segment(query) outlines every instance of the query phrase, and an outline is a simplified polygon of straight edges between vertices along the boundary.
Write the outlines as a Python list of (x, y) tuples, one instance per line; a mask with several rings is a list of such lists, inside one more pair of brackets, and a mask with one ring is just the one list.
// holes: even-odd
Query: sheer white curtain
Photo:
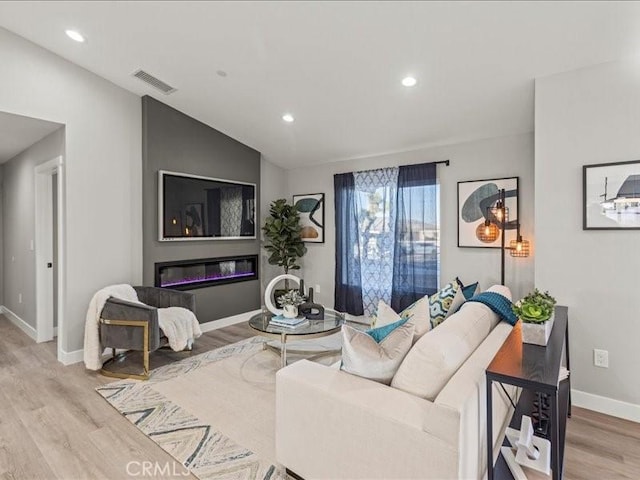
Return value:
[(373, 315), (377, 308), (378, 301), (383, 300), (390, 305), (393, 280), (395, 231), (396, 227), (396, 204), (398, 177), (398, 168), (394, 167), (360, 172), (354, 172), (355, 196), (359, 234), (359, 245), (355, 246), (360, 263), (363, 307), (365, 315)]

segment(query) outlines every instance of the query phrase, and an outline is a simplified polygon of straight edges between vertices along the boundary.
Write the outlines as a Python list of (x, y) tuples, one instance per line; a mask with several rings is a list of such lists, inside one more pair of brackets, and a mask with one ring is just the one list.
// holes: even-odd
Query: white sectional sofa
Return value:
[[(486, 476), (486, 414), (485, 369), (512, 329), (485, 305), (470, 302), (415, 344), (405, 358), (405, 362), (413, 362), (413, 367), (404, 368), (403, 376), (416, 370), (416, 358), (429, 358), (439, 367), (424, 370), (426, 376), (450, 377), (432, 401), (393, 387), (352, 375), (340, 370), (304, 360), (278, 371), (276, 390), (276, 453), (278, 462), (306, 480), (319, 479), (480, 479)], [(492, 448), (497, 457), (503, 434), (513, 412), (510, 402), (502, 390), (494, 385), (493, 431), (495, 436)], [(462, 363), (449, 359), (460, 355), (461, 345), (471, 345), (468, 357)], [(495, 291), (511, 296), (505, 287), (491, 287)], [(422, 349), (422, 356), (409, 358), (415, 348)], [(509, 394), (516, 397), (518, 392), (511, 388)], [(480, 334), (485, 338), (469, 338)], [(423, 383), (429, 379), (424, 377), (419, 380)]]

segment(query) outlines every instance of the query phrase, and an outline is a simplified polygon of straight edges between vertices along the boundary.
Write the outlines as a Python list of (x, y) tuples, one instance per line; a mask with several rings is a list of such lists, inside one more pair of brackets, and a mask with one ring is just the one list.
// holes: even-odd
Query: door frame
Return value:
[(52, 340), (54, 335), (53, 318), (53, 276), (48, 272), (47, 263), (53, 261), (53, 210), (51, 205), (53, 192), (52, 177), (57, 174), (57, 275), (58, 292), (57, 297), (58, 338), (57, 345), (57, 357), (59, 361), (63, 362), (66, 331), (66, 323), (64, 317), (65, 281), (65, 231), (64, 227), (65, 197), (64, 165), (63, 156), (59, 156), (35, 167), (35, 250), (36, 272), (36, 339), (38, 343)]

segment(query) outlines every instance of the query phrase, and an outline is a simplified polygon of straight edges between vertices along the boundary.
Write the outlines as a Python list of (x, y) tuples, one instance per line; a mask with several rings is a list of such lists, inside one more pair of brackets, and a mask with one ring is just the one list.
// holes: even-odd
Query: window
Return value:
[(439, 274), (439, 189), (436, 179), (435, 164), (423, 164), (335, 175), (334, 181), (336, 204), (336, 286), (335, 308), (355, 315), (375, 313), (379, 299), (385, 301), (398, 311), (423, 296), (437, 291)]

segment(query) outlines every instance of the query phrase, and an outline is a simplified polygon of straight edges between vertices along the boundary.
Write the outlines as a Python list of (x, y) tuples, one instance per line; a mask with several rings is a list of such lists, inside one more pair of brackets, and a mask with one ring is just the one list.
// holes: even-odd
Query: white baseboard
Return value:
[(13, 312), (4, 306), (0, 306), (0, 313), (4, 314), (10, 321), (31, 338), (35, 341), (37, 341), (37, 333), (35, 328), (30, 325), (25, 321)]
[[(259, 313), (260, 309), (217, 320), (204, 323), (200, 325), (203, 332), (211, 331), (247, 321), (255, 314)], [(0, 313), (2, 313), (13, 323), (33, 339), (36, 340), (36, 330), (15, 314), (4, 306), (0, 306)], [(84, 351), (81, 349), (70, 352), (61, 351), (63, 358), (59, 359), (65, 366), (84, 361)]]
[(616, 417), (640, 423), (640, 405), (634, 404), (605, 397), (573, 389), (571, 390), (572, 398), (572, 405), (580, 407)]
[(70, 352), (66, 352), (63, 350), (60, 351), (62, 357), (58, 360), (66, 366), (84, 361), (84, 353), (83, 349)]
[(221, 319), (203, 323), (200, 326), (203, 333), (211, 331), (229, 326), (248, 321), (252, 316), (260, 312), (261, 310), (252, 311), (236, 315), (230, 317), (226, 317)]

